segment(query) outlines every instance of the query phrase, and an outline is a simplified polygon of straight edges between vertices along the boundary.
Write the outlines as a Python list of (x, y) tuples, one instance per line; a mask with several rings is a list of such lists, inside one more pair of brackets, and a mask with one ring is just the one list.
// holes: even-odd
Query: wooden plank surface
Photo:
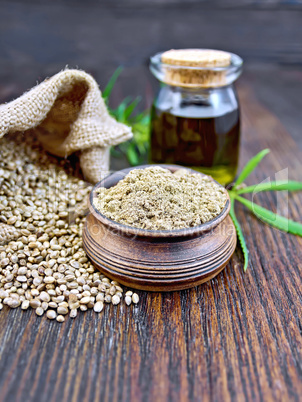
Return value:
[[(138, 306), (107, 306), (99, 316), (92, 311), (80, 314), (75, 320), (68, 319), (62, 324), (38, 317), (32, 311), (10, 310), (5, 306), (0, 315), (0, 401), (171, 401), (240, 401), (244, 400), (267, 401), (299, 401), (302, 393), (302, 314), (301, 303), (302, 239), (273, 229), (256, 219), (239, 205), (238, 214), (250, 251), (250, 266), (245, 274), (242, 268), (242, 253), (238, 250), (225, 270), (210, 282), (187, 291), (168, 293), (155, 293), (139, 292), (140, 302)], [(270, 147), (272, 151), (248, 180), (249, 184), (263, 180), (287, 168), (290, 179), (301, 179), (301, 154), (296, 143), (281, 124), (279, 120), (259, 103), (247, 81), (242, 79), (240, 87), (243, 121), (241, 164), (263, 148)], [(265, 193), (256, 195), (255, 201), (264, 206), (285, 213), (287, 206), (286, 194)], [(289, 195), (288, 202), (289, 218), (301, 221), (302, 193)]]
[(0, 81), (19, 86), (24, 91), (45, 76), (50, 76), (68, 66), (77, 67), (93, 73), (101, 85), (105, 84), (112, 73), (120, 64), (128, 69), (128, 79), (131, 75), (142, 83), (142, 77), (138, 72), (152, 54), (171, 48), (201, 47), (221, 49), (236, 52), (246, 61), (254, 63), (263, 62), (302, 65), (302, 47), (301, 43), (302, 31), (302, 1), (280, 1), (274, 0), (264, 1), (236, 0), (229, 2), (220, 0), (214, 1), (191, 1), (152, 0), (152, 2), (139, 0), (110, 1), (106, 0), (70, 1), (58, 0), (50, 2), (35, 0), (20, 1), (16, 0), (0, 0)]

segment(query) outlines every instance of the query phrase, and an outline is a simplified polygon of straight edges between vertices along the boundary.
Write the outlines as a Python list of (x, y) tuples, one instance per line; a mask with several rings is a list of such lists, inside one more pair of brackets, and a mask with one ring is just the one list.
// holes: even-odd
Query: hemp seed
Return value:
[(37, 307), (35, 311), (38, 316), (42, 316), (44, 313), (44, 311), (42, 307)]
[[(0, 151), (6, 158), (0, 158), (0, 285), (0, 311), (4, 304), (12, 308), (21, 307), (22, 311), (31, 307), (39, 317), (45, 313), (47, 318), (63, 322), (67, 314), (74, 319), (78, 310), (85, 311), (92, 307), (97, 313), (103, 310), (104, 302), (118, 304), (122, 298), (123, 289), (118, 282), (112, 281), (96, 270), (84, 252), (81, 235), (85, 220), (85, 207), (78, 208), (93, 187), (74, 177), (72, 169), (68, 163), (46, 153), (41, 147), (35, 138), (14, 134), (8, 134), (0, 139)], [(69, 216), (76, 209), (77, 216), (74, 222), (70, 223)]]
[(61, 323), (65, 321), (65, 319), (63, 315), (58, 315), (56, 318), (57, 321)]
[(139, 302), (139, 296), (135, 293), (133, 293), (132, 297), (132, 301), (135, 305), (136, 304)]
[(47, 318), (53, 320), (51, 319), (55, 319), (57, 316), (56, 312), (53, 310), (48, 310), (46, 313)]
[(96, 302), (93, 308), (96, 313), (98, 313), (102, 311), (104, 306), (103, 302), (101, 301), (97, 301), (99, 302)]
[(112, 304), (115, 305), (119, 304), (121, 299), (120, 300), (120, 295), (119, 297), (116, 293), (112, 298)]
[(24, 300), (21, 305), (21, 309), (26, 310), (29, 308), (29, 301), (28, 300)]

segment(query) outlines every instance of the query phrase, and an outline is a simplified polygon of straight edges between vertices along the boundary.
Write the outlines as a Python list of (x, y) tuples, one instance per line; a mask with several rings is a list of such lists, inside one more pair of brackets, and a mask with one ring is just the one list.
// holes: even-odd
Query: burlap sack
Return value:
[(0, 138), (10, 132), (21, 131), (26, 133), (28, 129), (34, 131), (47, 151), (57, 156), (66, 157), (76, 151), (80, 151), (80, 163), (84, 177), (88, 181), (95, 183), (101, 178), (105, 171), (109, 171), (109, 147), (125, 141), (132, 137), (131, 129), (123, 124), (117, 122), (109, 114), (96, 81), (88, 74), (82, 71), (67, 69), (46, 80), (15, 100), (6, 104), (0, 105)]

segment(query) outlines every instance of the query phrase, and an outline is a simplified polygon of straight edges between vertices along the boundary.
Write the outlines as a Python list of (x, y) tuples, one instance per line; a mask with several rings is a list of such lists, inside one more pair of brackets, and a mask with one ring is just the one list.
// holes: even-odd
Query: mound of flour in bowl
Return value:
[(134, 169), (114, 186), (108, 189), (102, 187), (97, 190), (97, 195), (94, 199), (94, 206), (104, 215), (114, 221), (138, 228), (152, 230), (170, 230), (194, 227), (211, 220), (221, 213), (225, 205), (227, 198), (226, 190), (209, 177), (181, 169), (173, 173), (166, 169), (156, 166), (152, 166), (144, 169)]

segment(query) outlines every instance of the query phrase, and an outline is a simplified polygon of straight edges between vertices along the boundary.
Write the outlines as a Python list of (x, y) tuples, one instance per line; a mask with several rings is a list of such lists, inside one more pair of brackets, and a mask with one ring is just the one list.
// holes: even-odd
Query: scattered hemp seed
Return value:
[(107, 303), (111, 303), (112, 299), (111, 295), (107, 294), (105, 297), (105, 302)]
[(67, 307), (63, 306), (59, 306), (57, 309), (58, 314), (60, 315), (64, 315), (68, 314), (68, 310)]
[(46, 314), (47, 318), (53, 320), (51, 319), (55, 319), (57, 315), (55, 311), (53, 310), (48, 310)]
[(37, 315), (40, 316), (42, 316), (44, 313), (44, 311), (42, 307), (37, 307), (39, 308), (35, 308), (37, 309), (35, 310)]
[(21, 305), (21, 309), (26, 310), (29, 308), (29, 301), (28, 300), (24, 300)]
[(85, 219), (87, 197), (92, 187), (83, 181), (73, 176), (73, 170), (67, 160), (62, 160), (46, 153), (35, 139), (14, 134), (0, 138), (0, 311), (5, 305), (11, 308), (19, 308), (23, 310), (33, 309), (38, 316), (45, 316), (49, 319), (63, 322), (67, 316), (75, 318), (79, 311), (85, 312), (92, 308), (96, 312), (102, 312), (105, 303), (113, 304), (122, 299), (123, 289), (118, 282), (112, 281), (96, 269), (88, 259), (82, 246), (82, 231)]
[(197, 173), (192, 173), (184, 169), (175, 172), (174, 174), (167, 169), (156, 166), (143, 169), (134, 169), (114, 186), (108, 189), (103, 187), (99, 188), (93, 202), (96, 208), (107, 217), (114, 221), (133, 227), (151, 230), (170, 230), (194, 227), (211, 220), (221, 213), (227, 200), (227, 194), (225, 189), (208, 176), (203, 176)]
[(94, 306), (94, 311), (97, 313), (101, 312), (103, 309), (104, 305), (102, 301), (97, 301)]
[(120, 297), (117, 295), (113, 295), (112, 298), (112, 304), (115, 305), (119, 304), (120, 302)]
[(63, 315), (58, 315), (56, 318), (57, 321), (61, 323), (65, 321), (65, 319)]
[(132, 301), (135, 305), (136, 304), (139, 302), (139, 296), (135, 293), (133, 293), (132, 297)]
[(77, 309), (71, 309), (70, 312), (69, 316), (72, 318), (75, 318), (77, 315)]

